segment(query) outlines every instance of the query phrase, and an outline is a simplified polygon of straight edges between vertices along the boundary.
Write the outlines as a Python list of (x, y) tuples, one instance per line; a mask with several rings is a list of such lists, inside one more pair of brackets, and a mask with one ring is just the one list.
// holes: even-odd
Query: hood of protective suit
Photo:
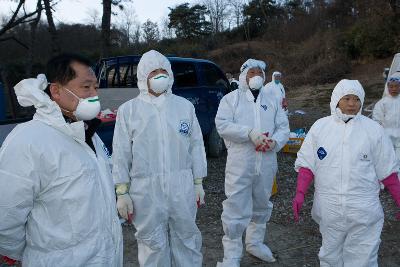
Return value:
[(166, 93), (172, 93), (171, 89), (174, 81), (174, 77), (169, 60), (163, 55), (157, 51), (151, 50), (143, 54), (138, 64), (137, 71), (137, 80), (138, 80), (137, 84), (141, 94), (148, 94), (149, 87), (148, 89), (147, 81), (149, 74), (153, 71), (157, 69), (165, 69), (168, 74), (170, 79), (168, 88)]
[(281, 75), (281, 72), (277, 71), (275, 71), (274, 73), (273, 71), (272, 78), (272, 82), (275, 82), (275, 75)]
[(361, 114), (362, 109), (364, 101), (365, 95), (364, 89), (358, 80), (351, 80), (343, 79), (336, 85), (332, 93), (330, 105), (331, 113), (333, 115), (338, 115), (336, 111), (336, 108), (341, 98), (342, 98), (346, 95), (352, 94), (358, 96), (361, 102), (361, 106), (359, 111), (357, 114), (357, 116)]
[(85, 140), (84, 122), (82, 121), (67, 124), (57, 103), (50, 99), (50, 98), (44, 91), (48, 84), (45, 74), (40, 74), (35, 78), (24, 79), (14, 86), (15, 93), (19, 104), (24, 107), (34, 106), (37, 109), (34, 118), (40, 120), (69, 135), (78, 140)]
[[(383, 97), (388, 96), (392, 97), (389, 92), (388, 87), (388, 82), (386, 82), (384, 92)], [(400, 79), (400, 71), (398, 72), (393, 73), (390, 77), (388, 77), (387, 81), (388, 81), (392, 78), (396, 78)]]
[(248, 83), (247, 85), (246, 77), (249, 69), (254, 68), (259, 68), (262, 70), (263, 74), (263, 85), (265, 81), (265, 74), (266, 64), (264, 61), (252, 59), (248, 59), (241, 67), (240, 70), (241, 72), (239, 76), (239, 90), (245, 91), (249, 89), (250, 89)]
[(14, 88), (19, 104), (23, 107), (35, 106), (35, 108), (42, 108), (53, 105), (50, 98), (44, 91), (48, 84), (47, 80), (44, 74), (38, 74), (37, 78), (33, 78), (25, 79), (19, 82)]

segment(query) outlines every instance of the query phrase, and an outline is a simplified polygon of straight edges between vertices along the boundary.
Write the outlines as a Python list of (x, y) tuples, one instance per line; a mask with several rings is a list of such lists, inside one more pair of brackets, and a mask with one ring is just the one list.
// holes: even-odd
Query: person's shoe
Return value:
[(262, 243), (261, 243), (257, 245), (247, 245), (246, 247), (246, 251), (250, 254), (266, 262), (267, 262), (271, 263), (276, 261), (269, 247)]

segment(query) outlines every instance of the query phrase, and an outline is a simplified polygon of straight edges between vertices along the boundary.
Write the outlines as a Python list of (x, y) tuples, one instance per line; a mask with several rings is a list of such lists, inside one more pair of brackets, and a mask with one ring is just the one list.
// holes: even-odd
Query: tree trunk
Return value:
[(34, 60), (34, 56), (36, 41), (36, 33), (37, 27), (40, 21), (41, 14), (41, 0), (38, 0), (37, 4), (37, 8), (39, 11), (35, 20), (30, 23), (30, 43), (28, 53), (28, 59), (26, 71), (26, 76), (31, 78), (32, 74), (32, 69)]
[(103, 12), (101, 30), (101, 57), (105, 57), (109, 56), (110, 52), (110, 38), (111, 18), (111, 10), (112, 0), (103, 0)]
[(400, 0), (389, 0), (390, 5), (393, 13), (395, 17), (395, 20), (398, 21), (400, 20)]
[(264, 17), (265, 21), (266, 24), (268, 20), (268, 17), (265, 9), (264, 8), (264, 0), (260, 0), (259, 2), (260, 4), (260, 8)]
[(17, 116), (16, 111), (16, 107), (15, 103), (16, 103), (15, 95), (10, 84), (8, 80), (7, 74), (5, 70), (1, 64), (0, 65), (0, 80), (4, 81), (3, 82), (5, 96), (7, 100), (10, 110), (9, 110), (13, 119), (16, 119)]
[(51, 36), (52, 42), (51, 44), (52, 48), (52, 54), (54, 55), (60, 53), (61, 49), (60, 48), (60, 44), (56, 28), (54, 22), (52, 14), (51, 6), (50, 4), (51, 0), (43, 0), (45, 7), (46, 14), (47, 18), (48, 25), (48, 29)]

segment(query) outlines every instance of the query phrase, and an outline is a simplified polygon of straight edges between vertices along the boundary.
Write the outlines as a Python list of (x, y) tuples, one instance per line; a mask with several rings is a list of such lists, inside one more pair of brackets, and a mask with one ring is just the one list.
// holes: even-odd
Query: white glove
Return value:
[(133, 202), (129, 195), (130, 194), (125, 194), (121, 195), (118, 195), (117, 198), (117, 208), (119, 215), (128, 221), (128, 223), (131, 223), (133, 215)]
[(194, 181), (195, 186), (195, 190), (196, 200), (198, 208), (202, 205), (206, 204), (205, 203), (204, 199), (205, 197), (205, 193), (202, 184), (202, 178), (196, 178)]
[(251, 141), (252, 141), (255, 146), (255, 147), (259, 147), (267, 143), (267, 139), (268, 139), (266, 135), (254, 129), (252, 129), (249, 133), (249, 137)]

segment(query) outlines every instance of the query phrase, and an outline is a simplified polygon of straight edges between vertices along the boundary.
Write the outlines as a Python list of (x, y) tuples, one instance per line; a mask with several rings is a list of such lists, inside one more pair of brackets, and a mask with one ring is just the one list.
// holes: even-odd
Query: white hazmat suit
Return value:
[[(384, 179), (396, 170), (396, 163), (394, 151), (389, 140), (379, 124), (361, 114), (365, 93), (360, 83), (355, 80), (342, 80), (337, 84), (332, 93), (330, 106), (331, 110), (331, 115), (316, 121), (309, 131), (301, 148), (294, 166), (297, 172), (301, 167), (311, 170), (314, 175), (315, 189), (312, 213), (312, 217), (319, 225), (322, 236), (322, 245), (319, 252), (320, 266), (370, 267), (377, 266), (377, 254), (383, 222), (383, 212), (379, 197), (380, 186), (379, 181)], [(361, 101), (361, 109), (355, 117), (346, 123), (337, 112), (337, 105), (341, 98), (350, 94), (356, 95)]]
[[(129, 195), (133, 201), (134, 209), (134, 217), (133, 222), (137, 231), (135, 235), (138, 242), (139, 260), (140, 266), (152, 267), (185, 266), (200, 267), (202, 263), (201, 244), (201, 234), (196, 225), (195, 220), (197, 210), (194, 189), (194, 178), (204, 178), (207, 174), (207, 166), (202, 134), (195, 112), (194, 106), (187, 100), (172, 93), (173, 75), (170, 63), (166, 57), (154, 50), (144, 53), (138, 65), (137, 75), (140, 96), (121, 105), (118, 111), (113, 143), (113, 176), (116, 184), (130, 183)], [(165, 69), (171, 79), (167, 91), (158, 97), (152, 96), (148, 91), (147, 79), (150, 73), (157, 69)]]
[[(225, 234), (223, 238), (224, 256), (223, 263), (217, 266), (239, 266), (243, 248), (242, 241), (243, 232), (247, 227), (246, 236), (246, 247), (247, 251), (255, 249), (265, 255), (272, 252), (263, 244), (266, 230), (266, 223), (270, 218), (273, 206), (269, 200), (274, 178), (277, 171), (277, 158), (276, 154), (285, 144), (289, 137), (289, 126), (287, 117), (276, 98), (268, 95), (263, 86), (255, 102), (246, 80), (248, 70), (252, 68), (265, 69), (265, 63), (261, 61), (250, 59), (243, 64), (239, 78), (239, 88), (223, 97), (219, 106), (215, 121), (218, 132), (225, 142), (228, 152), (225, 175), (225, 193), (227, 198), (223, 203), (222, 223)], [(257, 151), (249, 138), (249, 134), (252, 129), (265, 133), (269, 132), (269, 137), (276, 141), (276, 147), (271, 151), (265, 152)], [(269, 260), (273, 260), (272, 253)], [(263, 79), (265, 80), (265, 73)]]
[(282, 99), (286, 98), (286, 95), (284, 87), (280, 81), (277, 85), (275, 78), (275, 75), (281, 75), (281, 73), (277, 71), (276, 71), (272, 73), (272, 78), (271, 82), (267, 83), (265, 86), (266, 90), (269, 90), (274, 93), (275, 96), (282, 101)]
[[(389, 94), (387, 86), (385, 86), (384, 97), (375, 104), (372, 116), (373, 119), (382, 125), (386, 133), (390, 138), (394, 147), (396, 154), (397, 160), (400, 161), (400, 96), (392, 96)], [(400, 79), (400, 73), (396, 73), (390, 77), (396, 77)]]
[(111, 175), (110, 161), (103, 143), (95, 133), (92, 139), (97, 154), (85, 143), (85, 134), (84, 121), (67, 124), (58, 105), (43, 91), (48, 84), (43, 75), (40, 79), (26, 79), (15, 85), (15, 91), (21, 106), (35, 106), (36, 110), (33, 120), (20, 124), (8, 135), (0, 150), (0, 254), (22, 261), (22, 266), (92, 266), (117, 267), (122, 266), (122, 232), (116, 209), (114, 186)]

